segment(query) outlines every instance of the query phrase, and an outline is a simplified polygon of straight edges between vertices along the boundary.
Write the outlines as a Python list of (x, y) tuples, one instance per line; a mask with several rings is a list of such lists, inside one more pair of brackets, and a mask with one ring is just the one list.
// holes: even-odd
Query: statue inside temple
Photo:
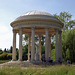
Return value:
[(38, 53), (39, 47), (35, 42), (36, 50), (35, 57), (35, 61), (40, 61), (39, 52)]

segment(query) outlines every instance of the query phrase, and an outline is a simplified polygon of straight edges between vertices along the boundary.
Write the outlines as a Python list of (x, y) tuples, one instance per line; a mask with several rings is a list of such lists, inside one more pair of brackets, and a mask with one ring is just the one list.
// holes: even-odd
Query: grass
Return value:
[(6, 66), (0, 67), (0, 75), (75, 75), (75, 67), (74, 66), (70, 66), (66, 65), (67, 66), (63, 65), (54, 65), (56, 66), (51, 66), (43, 67), (39, 66), (41, 67), (27, 67), (29, 68), (23, 67), (10, 67)]
[(0, 60), (0, 64), (2, 64), (10, 61), (11, 60)]

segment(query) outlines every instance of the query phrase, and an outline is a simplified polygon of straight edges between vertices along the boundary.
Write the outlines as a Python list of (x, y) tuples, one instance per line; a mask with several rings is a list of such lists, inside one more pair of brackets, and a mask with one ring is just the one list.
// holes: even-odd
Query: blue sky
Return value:
[[(12, 44), (12, 36), (13, 38), (12, 33), (12, 29), (10, 25), (11, 22), (21, 15), (29, 11), (36, 10), (44, 11), (49, 13), (53, 14), (57, 13), (58, 14), (61, 12), (65, 11), (71, 13), (73, 15), (72, 19), (75, 19), (75, 0), (0, 0), (0, 48), (4, 49), (5, 48), (10, 48), (10, 47)], [(17, 39), (17, 48), (18, 46), (18, 37)]]

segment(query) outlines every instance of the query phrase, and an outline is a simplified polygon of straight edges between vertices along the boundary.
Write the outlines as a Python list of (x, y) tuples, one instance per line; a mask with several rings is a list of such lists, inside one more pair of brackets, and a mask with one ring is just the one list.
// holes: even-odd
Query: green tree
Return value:
[(22, 51), (22, 58), (23, 60), (27, 60), (28, 58), (28, 45), (24, 45), (26, 46), (23, 46)]
[(72, 20), (67, 23), (67, 24), (70, 29), (74, 27), (75, 25), (75, 20)]
[(13, 47), (11, 46), (9, 50), (9, 53), (13, 53), (12, 52)]
[(5, 47), (4, 52), (7, 52), (6, 48)]
[(25, 34), (23, 38), (23, 39), (27, 45), (28, 43), (28, 35)]
[(63, 54), (65, 57), (66, 58), (64, 59), (69, 58), (71, 62), (75, 62), (75, 28), (72, 28), (74, 29), (63, 31), (62, 34), (62, 42)]
[(45, 54), (45, 46), (43, 44), (41, 47), (41, 54)]
[(69, 59), (70, 59), (70, 52), (68, 48), (66, 51), (66, 60)]
[(1, 48), (0, 50), (0, 54), (4, 53), (3, 52)]
[(64, 30), (65, 30), (73, 28), (75, 25), (75, 21), (70, 19), (72, 18), (72, 16), (69, 12), (60, 12), (60, 14), (59, 15), (55, 14), (54, 15), (55, 17), (59, 19), (62, 23), (64, 23), (63, 31)]

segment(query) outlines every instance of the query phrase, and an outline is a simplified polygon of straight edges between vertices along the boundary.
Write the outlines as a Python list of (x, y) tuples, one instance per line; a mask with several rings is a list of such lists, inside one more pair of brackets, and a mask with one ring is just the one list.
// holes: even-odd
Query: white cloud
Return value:
[[(9, 50), (10, 46), (12, 46), (13, 42), (13, 37), (12, 28), (10, 27), (9, 29), (9, 26), (6, 26), (2, 24), (2, 26), (0, 26), (0, 49), (5, 50), (3, 49), (8, 48)], [(19, 45), (19, 35), (17, 33), (16, 38), (16, 46), (18, 49)]]
[(9, 27), (4, 26), (0, 26), (0, 34), (7, 33), (9, 31), (8, 28)]
[(12, 44), (12, 30), (10, 31), (8, 27), (3, 25), (1, 26), (0, 27), (0, 48), (4, 49), (5, 48), (9, 48)]

